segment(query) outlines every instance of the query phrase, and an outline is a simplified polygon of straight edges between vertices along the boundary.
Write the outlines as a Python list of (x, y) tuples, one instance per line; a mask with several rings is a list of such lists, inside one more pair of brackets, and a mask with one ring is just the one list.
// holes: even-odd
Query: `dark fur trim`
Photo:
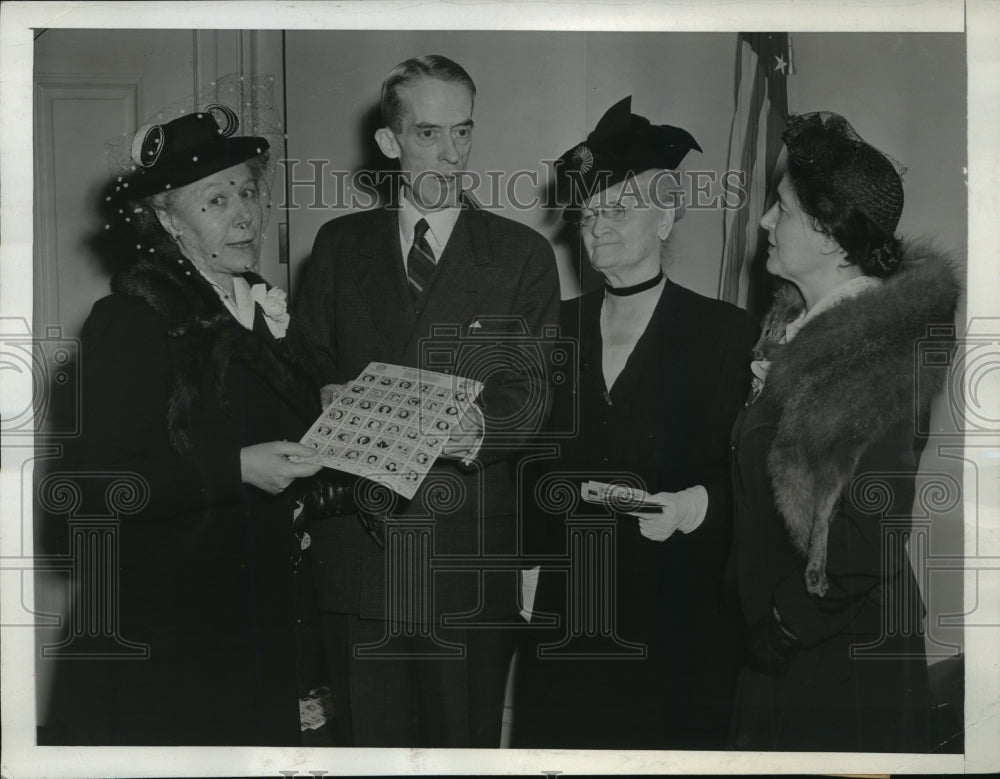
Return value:
[[(928, 336), (928, 325), (952, 324), (961, 290), (959, 275), (951, 259), (924, 242), (906, 246), (900, 270), (880, 287), (843, 301), (809, 321), (789, 344), (778, 345), (785, 324), (802, 310), (796, 290), (780, 292), (765, 324), (766, 333), (756, 351), (772, 360), (765, 391), (773, 395), (781, 411), (777, 432), (767, 460), (777, 505), (796, 548), (808, 557), (805, 581), (810, 592), (821, 596), (826, 590), (826, 540), (829, 524), (844, 490), (848, 487), (861, 456), (894, 426), (928, 409), (931, 399), (941, 390), (941, 370), (916, 378), (915, 352), (917, 341)], [(915, 403), (915, 388), (923, 391)]]
[[(224, 409), (229, 408), (224, 382), (229, 365), (235, 360), (251, 365), (272, 383), (280, 394), (289, 399), (300, 396), (303, 381), (315, 383), (311, 361), (307, 354), (299, 354), (290, 342), (297, 341), (291, 328), (288, 337), (278, 340), (244, 328), (233, 318), (212, 287), (187, 259), (178, 256), (154, 263), (144, 258), (114, 276), (112, 283), (112, 291), (139, 298), (166, 320), (168, 337), (174, 339), (180, 359), (167, 410), (168, 430), (172, 447), (179, 452), (189, 451), (193, 444), (191, 436), (191, 411), (200, 400), (203, 389), (210, 388)], [(241, 275), (251, 286), (266, 282), (256, 273), (248, 272)]]

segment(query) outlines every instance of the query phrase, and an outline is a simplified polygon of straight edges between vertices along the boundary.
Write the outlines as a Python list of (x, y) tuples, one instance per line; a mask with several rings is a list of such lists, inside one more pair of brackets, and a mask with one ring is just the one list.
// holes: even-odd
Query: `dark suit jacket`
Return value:
[[(543, 237), (521, 224), (468, 205), (460, 215), (431, 282), (418, 306), (414, 304), (407, 286), (395, 210), (380, 209), (353, 214), (328, 222), (319, 231), (298, 299), (298, 315), (315, 340), (329, 351), (333, 362), (326, 378), (332, 383), (353, 380), (371, 360), (456, 373), (486, 382), (480, 401), (486, 415), (487, 435), (474, 467), (462, 469), (451, 460), (440, 459), (415, 497), (396, 511), (395, 516), (434, 517), (433, 554), (442, 555), (512, 554), (516, 551), (515, 486), (510, 457), (541, 425), (547, 404), (545, 331), (556, 326), (559, 298), (558, 277), (552, 249)], [(327, 610), (377, 618), (385, 615), (384, 553), (365, 532), (355, 517), (342, 517), (315, 524), (313, 534), (320, 602)], [(485, 618), (516, 612), (516, 575), (499, 575), (483, 593), (483, 576), (473, 566), (471, 570), (442, 572), (434, 576), (435, 614), (480, 611)], [(457, 496), (454, 500), (434, 501), (435, 483)]]

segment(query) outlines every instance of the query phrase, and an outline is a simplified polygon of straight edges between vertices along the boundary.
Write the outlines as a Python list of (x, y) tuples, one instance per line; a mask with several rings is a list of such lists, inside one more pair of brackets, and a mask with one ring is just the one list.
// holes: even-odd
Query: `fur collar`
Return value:
[(900, 270), (879, 287), (840, 302), (809, 321), (789, 344), (780, 344), (785, 325), (803, 309), (801, 297), (792, 285), (778, 292), (756, 351), (758, 357), (772, 361), (764, 390), (781, 410), (776, 433), (767, 461), (777, 505), (795, 546), (807, 557), (806, 584), (811, 594), (822, 595), (826, 592), (826, 542), (829, 523), (863, 453), (893, 427), (918, 413), (926, 415), (932, 398), (942, 389), (943, 371), (926, 372), (915, 385), (915, 345), (928, 335), (928, 325), (952, 324), (961, 290), (959, 275), (951, 260), (925, 242), (906, 245)]
[[(272, 385), (279, 396), (300, 407), (307, 423), (311, 421), (312, 408), (303, 392), (314, 394), (318, 405), (318, 392), (311, 361), (299, 334), (290, 327), (285, 339), (274, 339), (264, 324), (259, 309), (253, 330), (244, 329), (228, 311), (213, 288), (186, 258), (175, 256), (155, 262), (143, 258), (115, 275), (112, 281), (112, 291), (141, 299), (164, 319), (176, 362), (175, 381), (166, 411), (171, 446), (178, 452), (188, 452), (193, 446), (191, 423), (192, 411), (207, 391), (213, 393), (224, 410), (228, 412), (229, 400), (225, 387), (226, 373), (231, 362), (236, 361), (252, 369)], [(255, 272), (241, 274), (250, 285), (267, 283)]]

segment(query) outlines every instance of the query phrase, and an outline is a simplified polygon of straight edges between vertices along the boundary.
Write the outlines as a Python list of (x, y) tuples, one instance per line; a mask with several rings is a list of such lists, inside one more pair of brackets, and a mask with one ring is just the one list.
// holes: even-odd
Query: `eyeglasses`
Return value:
[(616, 203), (610, 205), (604, 206), (594, 209), (583, 209), (579, 212), (578, 219), (578, 223), (582, 228), (587, 229), (591, 228), (595, 224), (598, 215), (609, 221), (619, 223), (624, 220), (629, 210), (630, 209), (621, 203)]

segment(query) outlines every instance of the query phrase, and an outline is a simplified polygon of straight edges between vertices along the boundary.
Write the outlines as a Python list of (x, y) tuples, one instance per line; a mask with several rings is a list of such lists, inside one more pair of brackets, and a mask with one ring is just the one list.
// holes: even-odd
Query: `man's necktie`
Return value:
[(426, 220), (422, 218), (416, 224), (414, 230), (414, 240), (407, 257), (407, 271), (410, 289), (414, 299), (419, 298), (429, 283), (436, 265), (435, 257), (425, 236), (429, 226)]

